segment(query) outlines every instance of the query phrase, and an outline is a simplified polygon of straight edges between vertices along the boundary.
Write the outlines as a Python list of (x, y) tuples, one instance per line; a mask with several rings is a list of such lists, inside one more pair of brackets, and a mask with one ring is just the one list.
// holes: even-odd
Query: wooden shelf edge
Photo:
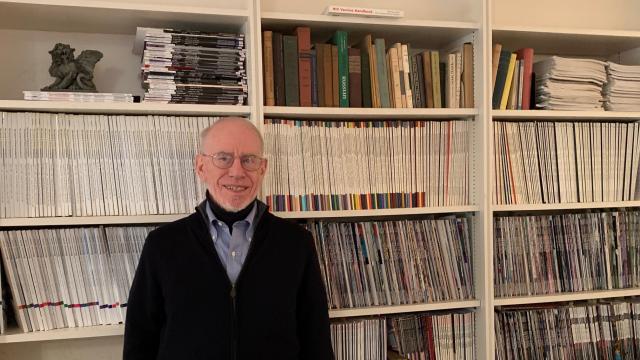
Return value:
[(228, 115), (247, 116), (251, 114), (251, 108), (247, 106), (221, 105), (185, 104), (136, 103), (96, 103), (45, 101), (9, 100), (0, 100), (0, 111), (33, 111), (50, 112), (73, 113), (116, 114), (139, 114), (190, 115), (207, 115), (211, 116), (222, 115)]
[(512, 32), (523, 33), (527, 32), (532, 33), (570, 35), (598, 36), (611, 37), (640, 38), (640, 31), (624, 30), (589, 29), (587, 28), (573, 28), (551, 27), (539, 27), (515, 25), (494, 25), (491, 31), (498, 32)]
[(22, 218), (0, 219), (0, 228), (7, 227), (28, 227), (57, 226), (92, 225), (105, 225), (128, 224), (141, 224), (164, 223), (175, 221), (190, 214), (171, 214), (169, 215), (149, 215), (127, 216), (97, 216), (75, 217), (53, 217), (31, 218)]
[(367, 217), (390, 216), (416, 215), (425, 214), (438, 214), (455, 213), (476, 212), (480, 211), (480, 207), (476, 206), (456, 206), (454, 207), (436, 207), (414, 208), (374, 209), (376, 210), (353, 210), (331, 211), (309, 211), (287, 212), (272, 212), (277, 216), (284, 218), (301, 219), (334, 218), (346, 218)]
[(601, 202), (579, 203), (568, 203), (546, 204), (534, 204), (512, 205), (493, 205), (491, 209), (495, 212), (515, 212), (538, 211), (568, 210), (591, 209), (621, 208), (640, 207), (640, 201), (622, 201), (620, 202)]
[(416, 312), (472, 308), (480, 307), (480, 300), (464, 300), (462, 301), (453, 301), (422, 304), (401, 305), (387, 306), (381, 306), (361, 308), (340, 309), (338, 310), (334, 309), (329, 311), (330, 318), (341, 318), (367, 316)]
[(66, 7), (73, 8), (120, 10), (163, 13), (178, 13), (211, 15), (248, 18), (251, 12), (247, 9), (217, 8), (198, 6), (190, 6), (159, 4), (148, 4), (136, 2), (126, 2), (98, 1), (95, 0), (88, 2), (77, 0), (47, 1), (43, 0), (12, 0), (5, 3), (16, 5), (25, 5)]
[(480, 28), (480, 24), (472, 22), (443, 21), (437, 20), (396, 19), (389, 19), (365, 17), (347, 16), (336, 16), (320, 14), (308, 14), (280, 12), (262, 12), (260, 17), (262, 21), (283, 21), (299, 23), (301, 22), (308, 23), (326, 23), (349, 24), (361, 24), (380, 25), (412, 27), (438, 28), (447, 29), (457, 29), (476, 30)]
[(478, 109), (449, 109), (445, 108), (433, 109), (432, 108), (424, 109), (368, 108), (343, 108), (321, 107), (297, 107), (275, 106), (264, 106), (264, 115), (267, 117), (287, 117), (316, 118), (331, 117), (337, 119), (352, 119), (357, 118), (370, 119), (407, 118), (440, 119), (473, 118), (479, 114)]
[(606, 111), (565, 111), (543, 110), (494, 110), (491, 112), (493, 120), (508, 120), (555, 119), (579, 121), (580, 120), (620, 120), (629, 121), (640, 120), (640, 112), (628, 112)]
[(0, 336), (0, 344), (27, 342), (33, 342), (57, 340), (63, 340), (76, 339), (91, 338), (115, 336), (120, 336), (124, 334), (124, 325), (120, 324), (118, 325), (102, 325), (86, 327), (70, 328), (24, 333), (21, 332), (17, 329), (12, 329), (6, 334)]
[(510, 298), (503, 297), (494, 299), (494, 306), (520, 305), (559, 302), (599, 299), (604, 299), (620, 297), (635, 296), (640, 296), (640, 288), (634, 288), (632, 289), (625, 289), (607, 290), (584, 292), (557, 294), (528, 296), (508, 297)]

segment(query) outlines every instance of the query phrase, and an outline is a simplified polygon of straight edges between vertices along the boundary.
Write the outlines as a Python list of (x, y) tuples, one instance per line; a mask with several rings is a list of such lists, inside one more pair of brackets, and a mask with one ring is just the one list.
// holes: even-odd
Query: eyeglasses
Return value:
[[(214, 166), (221, 169), (226, 169), (230, 168), (233, 164), (237, 156), (227, 153), (221, 152), (214, 154), (200, 154), (211, 159)], [(264, 159), (256, 155), (249, 154), (239, 156), (241, 166), (248, 171), (254, 171), (259, 169)]]

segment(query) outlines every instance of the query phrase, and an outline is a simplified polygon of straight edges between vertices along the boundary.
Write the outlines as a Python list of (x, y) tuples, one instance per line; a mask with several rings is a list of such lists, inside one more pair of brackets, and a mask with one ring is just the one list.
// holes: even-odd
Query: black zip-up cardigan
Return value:
[(299, 226), (265, 212), (258, 221), (245, 262), (235, 285), (232, 285), (218, 257), (206, 223), (207, 213), (202, 213), (199, 205), (195, 214), (153, 230), (146, 239), (128, 299), (123, 356), (123, 360), (154, 359), (204, 359), (213, 360), (302, 359), (333, 360), (331, 345), (326, 295), (311, 234)]

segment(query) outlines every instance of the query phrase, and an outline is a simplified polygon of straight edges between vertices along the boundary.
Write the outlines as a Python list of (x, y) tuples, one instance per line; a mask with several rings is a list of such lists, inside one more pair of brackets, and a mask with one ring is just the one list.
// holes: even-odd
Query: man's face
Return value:
[(267, 168), (266, 160), (263, 160), (259, 168), (253, 171), (246, 170), (241, 164), (240, 157), (244, 155), (251, 155), (262, 156), (259, 137), (246, 119), (241, 121), (229, 121), (220, 123), (214, 126), (203, 140), (203, 153), (210, 155), (225, 153), (235, 157), (232, 166), (224, 170), (215, 166), (212, 158), (198, 153), (196, 160), (196, 171), (199, 177), (205, 184), (214, 201), (227, 211), (236, 212), (246, 207), (255, 199), (260, 187)]

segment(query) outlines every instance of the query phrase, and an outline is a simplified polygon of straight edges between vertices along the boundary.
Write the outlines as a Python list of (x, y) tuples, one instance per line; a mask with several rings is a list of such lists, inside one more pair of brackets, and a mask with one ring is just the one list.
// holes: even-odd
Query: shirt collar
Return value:
[[(252, 209), (244, 220), (241, 220), (237, 222), (243, 221), (247, 221), (248, 225), (246, 232), (246, 238), (249, 242), (251, 241), (254, 228), (254, 224), (256, 219), (256, 215), (258, 206), (257, 205), (257, 201), (254, 201), (253, 204)], [(218, 220), (215, 215), (208, 201), (205, 200), (205, 206), (209, 224), (211, 224), (217, 232), (216, 226), (218, 222)], [(213, 240), (217, 241), (218, 237), (219, 236), (215, 236)]]

